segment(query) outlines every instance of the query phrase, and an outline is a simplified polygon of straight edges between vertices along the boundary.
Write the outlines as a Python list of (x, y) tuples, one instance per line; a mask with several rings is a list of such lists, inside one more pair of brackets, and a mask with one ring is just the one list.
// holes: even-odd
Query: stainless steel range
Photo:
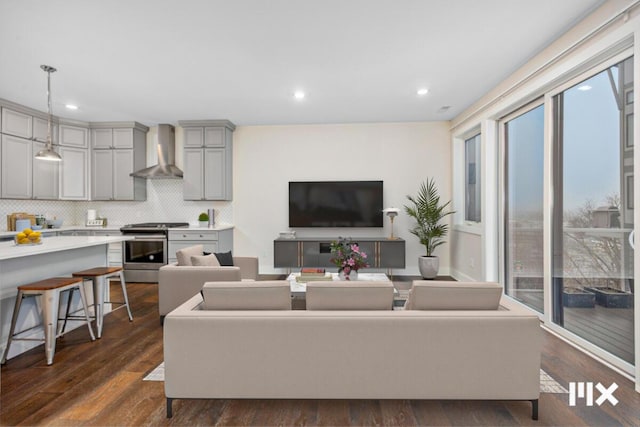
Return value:
[(134, 235), (134, 240), (123, 241), (123, 263), (125, 279), (128, 282), (147, 282), (151, 283), (158, 282), (158, 271), (161, 266), (167, 264), (168, 260), (167, 248), (168, 244), (168, 232), (169, 228), (186, 228), (190, 225), (185, 222), (173, 222), (159, 223), (148, 223), (131, 224), (123, 226), (120, 230), (123, 234), (130, 235)]

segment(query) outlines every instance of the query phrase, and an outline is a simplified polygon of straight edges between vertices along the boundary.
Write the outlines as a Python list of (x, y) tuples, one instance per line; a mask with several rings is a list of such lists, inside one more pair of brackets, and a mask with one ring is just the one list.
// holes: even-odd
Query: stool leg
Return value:
[(42, 297), (43, 323), (45, 339), (45, 352), (48, 366), (52, 364), (55, 352), (59, 304), (60, 291), (56, 289), (43, 291)]
[(0, 361), (0, 364), (5, 364), (8, 353), (15, 329), (16, 324), (23, 297), (23, 292), (19, 290), (17, 295), (9, 333), (7, 343)]
[(91, 339), (91, 341), (95, 341), (95, 337), (93, 331), (91, 327), (90, 318), (89, 316), (87, 300), (84, 288), (84, 282), (81, 282), (78, 287), (80, 294), (83, 307), (85, 315), (86, 322), (89, 332)]
[(120, 271), (119, 273), (122, 290), (125, 304), (128, 312), (129, 320), (132, 321), (133, 319), (129, 304), (126, 286), (126, 284), (123, 271)]
[(105, 281), (104, 276), (103, 275), (97, 277), (93, 277), (92, 280), (94, 299), (94, 307), (96, 323), (97, 338), (101, 338), (103, 326), (104, 310)]
[(66, 309), (65, 317), (61, 331), (63, 334), (66, 328), (67, 322), (72, 302), (73, 293), (75, 289), (76, 288), (71, 288), (68, 292), (68, 297)]

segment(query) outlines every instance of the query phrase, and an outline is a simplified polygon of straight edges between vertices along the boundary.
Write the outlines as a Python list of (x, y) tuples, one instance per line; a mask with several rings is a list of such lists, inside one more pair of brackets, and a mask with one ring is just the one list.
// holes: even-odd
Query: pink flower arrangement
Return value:
[(361, 251), (357, 243), (352, 243), (350, 239), (340, 239), (331, 243), (331, 251), (332, 257), (329, 261), (336, 265), (347, 277), (351, 271), (357, 271), (361, 268), (370, 267), (366, 260), (368, 255), (365, 252)]

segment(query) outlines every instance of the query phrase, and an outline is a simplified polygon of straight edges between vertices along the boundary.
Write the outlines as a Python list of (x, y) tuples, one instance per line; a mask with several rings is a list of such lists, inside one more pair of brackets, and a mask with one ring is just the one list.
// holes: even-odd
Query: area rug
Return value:
[[(568, 393), (568, 391), (548, 374), (544, 370), (540, 369), (540, 392), (545, 393)], [(146, 376), (144, 377), (143, 381), (164, 381), (164, 362), (163, 362)]]

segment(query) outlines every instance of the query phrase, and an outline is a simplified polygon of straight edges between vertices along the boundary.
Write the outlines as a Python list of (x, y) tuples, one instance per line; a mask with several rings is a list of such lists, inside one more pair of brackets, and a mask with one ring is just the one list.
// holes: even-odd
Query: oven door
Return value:
[(136, 237), (132, 240), (123, 241), (123, 266), (125, 270), (156, 270), (167, 263), (167, 240), (165, 235), (141, 235)]

